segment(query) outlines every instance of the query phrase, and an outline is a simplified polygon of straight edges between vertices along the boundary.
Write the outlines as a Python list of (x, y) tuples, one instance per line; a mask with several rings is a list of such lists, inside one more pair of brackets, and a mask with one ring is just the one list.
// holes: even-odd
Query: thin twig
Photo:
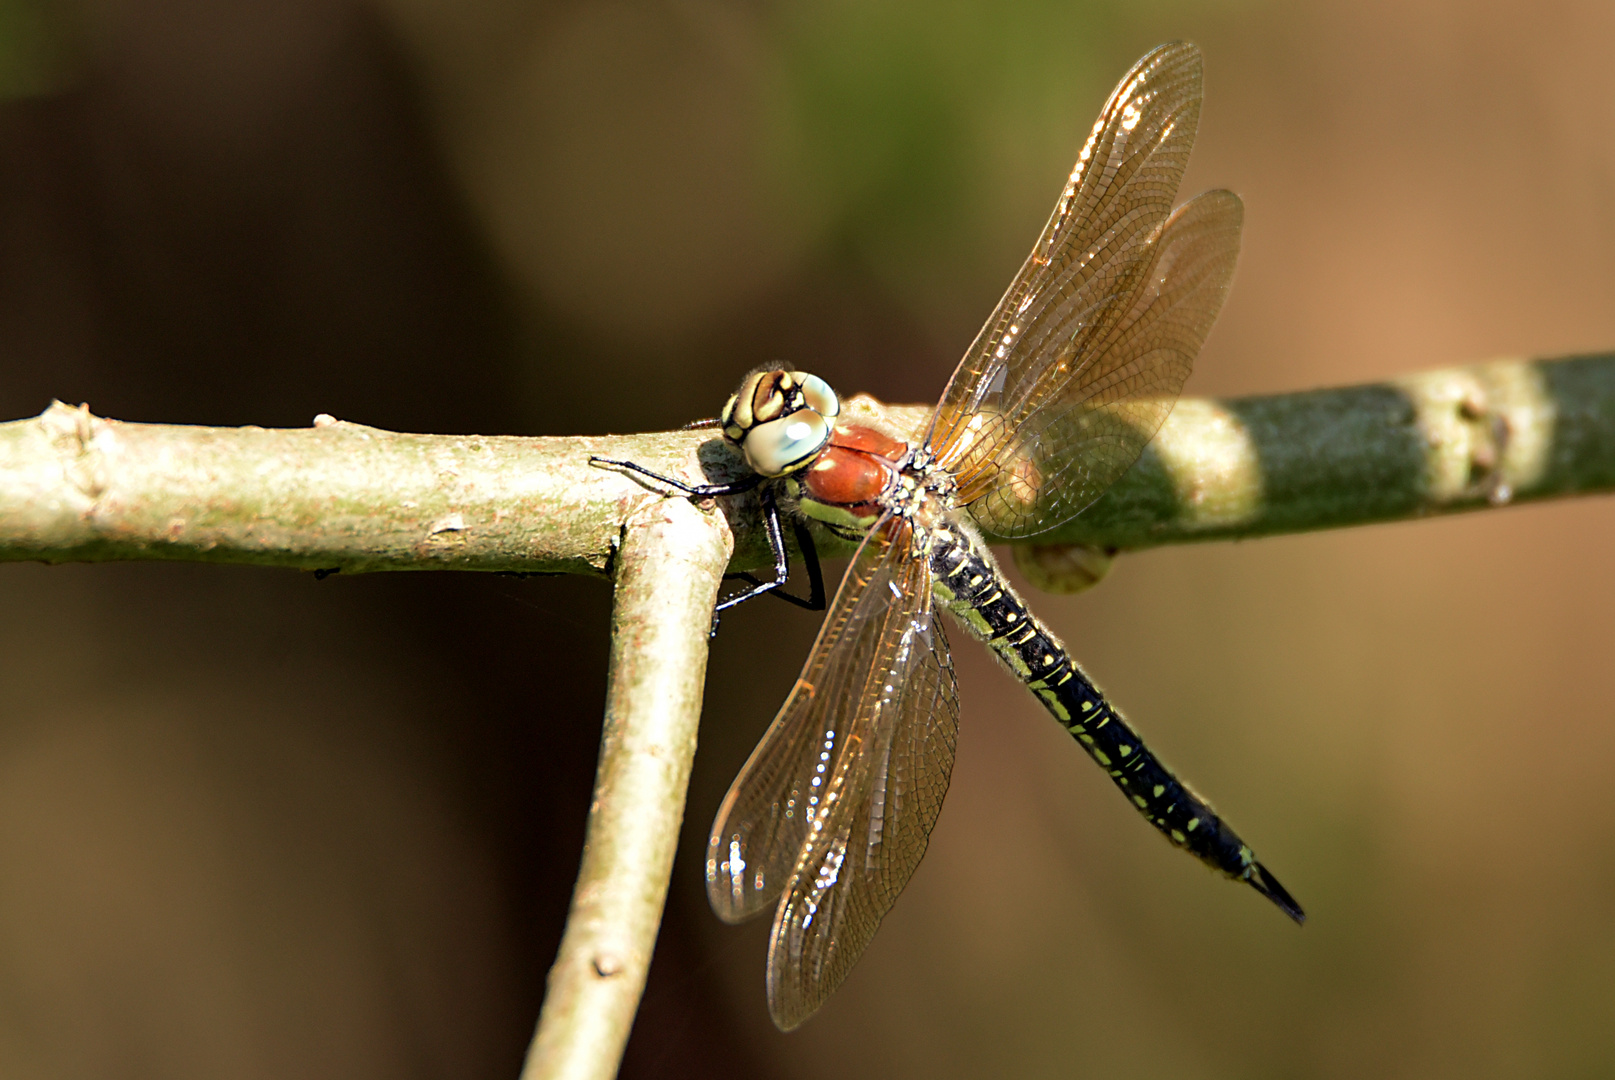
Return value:
[[(0, 559), (55, 562), (154, 559), (243, 563), (352, 572), (429, 569), (604, 573), (622, 524), (636, 507), (661, 495), (634, 478), (588, 465), (589, 454), (628, 459), (696, 481), (722, 481), (742, 468), (712, 431), (690, 431), (611, 437), (539, 438), (400, 434), (324, 418), (312, 429), (225, 429), (122, 423), (56, 404), (37, 418), (0, 424)], [(1615, 488), (1615, 353), (1545, 361), (1508, 361), (1429, 372), (1385, 383), (1242, 399), (1181, 401), (1141, 461), (1093, 507), (1037, 540), (1125, 550), (1189, 541), (1251, 537), (1426, 516)], [(732, 570), (756, 569), (769, 559), (748, 494), (720, 501), (737, 536)], [(929, 414), (925, 408), (892, 408), (885, 415), (913, 429)], [(826, 551), (845, 550), (823, 535)]]
[(710, 618), (722, 574), (730, 556), (728, 530), (718, 515), (701, 511), (684, 500), (666, 500), (645, 508), (626, 528), (617, 558), (611, 662), (602, 746), (583, 859), (558, 957), (552, 967), (540, 1022), (522, 1076), (523, 1080), (606, 1080), (615, 1075), (645, 983), (673, 864), (701, 708)]

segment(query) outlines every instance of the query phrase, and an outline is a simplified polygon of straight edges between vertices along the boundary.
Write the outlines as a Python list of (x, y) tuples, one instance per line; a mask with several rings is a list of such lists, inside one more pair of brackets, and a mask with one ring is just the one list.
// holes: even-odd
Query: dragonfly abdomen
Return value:
[(967, 530), (952, 522), (934, 529), (929, 555), (935, 595), (966, 630), (989, 646), (1101, 767), (1141, 814), (1169, 840), (1230, 877), (1248, 882), (1298, 922), (1305, 919), (1300, 907), (1256, 859), (1252, 851), (1215, 811), (1162, 763), (1069, 654), (1062, 643), (1035, 617), (1011, 586), (982, 542)]

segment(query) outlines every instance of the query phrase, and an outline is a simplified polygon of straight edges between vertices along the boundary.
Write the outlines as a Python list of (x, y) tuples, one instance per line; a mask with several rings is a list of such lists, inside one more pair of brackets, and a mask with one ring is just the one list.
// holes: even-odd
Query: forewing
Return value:
[(875, 790), (877, 747), (888, 747), (910, 680), (919, 671), (914, 693), (934, 699), (938, 735), (945, 744), (945, 753), (932, 746), (922, 755), (905, 748), (897, 784), (902, 818), (930, 792), (939, 806), (951, 769), (956, 707), (945, 641), (913, 632), (914, 625), (931, 626), (929, 574), (925, 559), (912, 557), (909, 524), (886, 519), (871, 530), (852, 560), (805, 667), (782, 708), (734, 782), (718, 812), (709, 839), (706, 868), (709, 899), (716, 914), (732, 923), (754, 916), (779, 897), (795, 873), (812, 836), (843, 828)]
[[(1108, 348), (1151, 280), (1152, 266), (1197, 128), (1201, 97), (1201, 58), (1195, 45), (1180, 42), (1161, 46), (1142, 58), (1118, 85), (1100, 115), (1048, 223), (1028, 259), (951, 378), (934, 420), (929, 444), (960, 482), (961, 501), (969, 505), (1005, 488), (1008, 496), (986, 518), (991, 531), (1015, 537), (1049, 529), (1091, 502), (1135, 460), (1154, 431), (1118, 423), (1055, 438), (1060, 456), (1040, 450), (1034, 437), (1067, 428), (1060, 421), (1104, 395), (1109, 404), (1136, 397), (1175, 397), (1186, 375), (1171, 364), (1153, 364)], [(1076, 462), (1069, 456), (1074, 442), (1087, 452)]]
[(953, 671), (944, 632), (930, 605), (930, 573), (923, 560), (906, 560), (912, 569), (901, 587), (926, 598), (923, 605), (891, 604), (871, 653), (879, 653), (858, 687), (858, 728), (869, 736), (856, 768), (849, 769), (842, 799), (808, 831), (801, 855), (776, 914), (769, 951), (767, 984), (770, 1013), (781, 1030), (792, 1030), (811, 1016), (846, 977), (922, 859), (950, 779), (957, 734), (957, 704)]
[(973, 478), (977, 493), (967, 509), (984, 529), (1005, 536), (1030, 535), (1069, 519), (1099, 497), (1138, 457), (1170, 412), (1226, 296), (1238, 256), (1243, 209), (1237, 195), (1212, 190), (1179, 207), (1148, 246), (1147, 270), (1078, 386), (1019, 415), (1012, 433), (1007, 431), (990, 464), (991, 480)]

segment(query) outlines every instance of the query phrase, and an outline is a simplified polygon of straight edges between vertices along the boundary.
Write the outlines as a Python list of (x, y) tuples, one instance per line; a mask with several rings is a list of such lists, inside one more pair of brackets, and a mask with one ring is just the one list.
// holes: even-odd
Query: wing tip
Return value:
[(810, 1011), (805, 1013), (794, 1012), (788, 1013), (784, 1011), (783, 1007), (776, 1008), (776, 1003), (770, 998), (769, 1003), (769, 1010), (770, 1018), (778, 1030), (784, 1033), (789, 1033), (801, 1027), (817, 1010)]
[[(778, 1030), (788, 1033), (800, 1027), (815, 1015), (838, 986), (846, 974), (844, 970), (824, 982), (816, 978), (825, 974), (822, 969), (810, 967), (809, 971), (802, 970), (802, 956), (785, 957), (779, 954), (783, 946), (780, 919), (777, 915), (770, 944), (765, 981), (765, 994), (770, 1018)], [(786, 903), (782, 902), (779, 916), (784, 916)]]
[(1202, 50), (1195, 42), (1185, 39), (1174, 39), (1160, 44), (1149, 50), (1134, 66), (1134, 70), (1140, 70), (1156, 64), (1169, 57), (1183, 63), (1191, 63), (1197, 66), (1203, 64)]

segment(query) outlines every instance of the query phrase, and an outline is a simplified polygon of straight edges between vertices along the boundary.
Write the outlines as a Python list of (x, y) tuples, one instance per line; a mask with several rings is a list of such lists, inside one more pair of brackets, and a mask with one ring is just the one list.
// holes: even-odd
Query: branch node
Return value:
[(101, 459), (98, 435), (107, 427), (106, 423), (93, 415), (86, 404), (73, 407), (54, 399), (38, 419), (60, 461), (66, 478), (78, 492), (94, 503), (102, 497), (108, 486), (105, 464)]

